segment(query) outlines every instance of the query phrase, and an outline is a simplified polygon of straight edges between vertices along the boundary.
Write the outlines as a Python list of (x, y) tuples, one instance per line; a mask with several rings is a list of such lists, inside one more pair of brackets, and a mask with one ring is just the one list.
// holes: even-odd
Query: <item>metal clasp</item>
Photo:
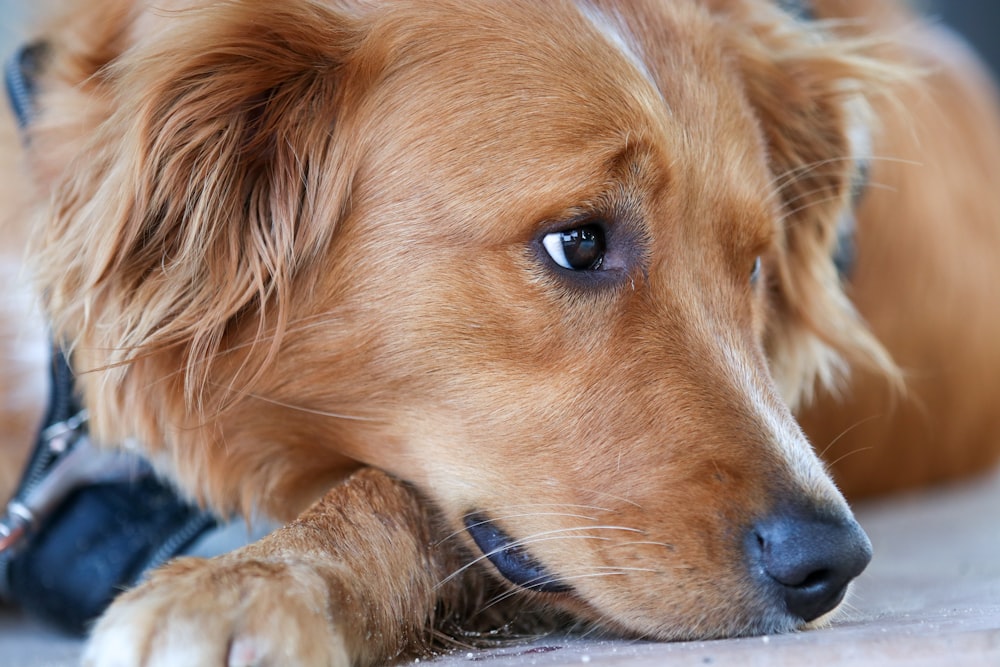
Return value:
[(55, 423), (49, 426), (42, 431), (39, 438), (54, 455), (61, 455), (69, 448), (80, 435), (88, 420), (88, 414), (86, 410), (82, 410), (64, 421)]
[(39, 446), (48, 448), (52, 454), (49, 465), (35, 477), (21, 495), (11, 500), (0, 518), (0, 555), (15, 548), (43, 522), (72, 491), (85, 485), (123, 480), (142, 470), (142, 465), (135, 455), (123, 452), (105, 451), (93, 447), (85, 429), (87, 418), (86, 411), (81, 411), (69, 419), (49, 426), (41, 433)]

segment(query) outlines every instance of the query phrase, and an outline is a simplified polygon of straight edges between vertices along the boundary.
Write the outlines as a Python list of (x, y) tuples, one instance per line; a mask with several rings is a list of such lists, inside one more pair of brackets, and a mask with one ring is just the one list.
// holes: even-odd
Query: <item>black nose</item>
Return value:
[(797, 509), (778, 512), (757, 523), (748, 538), (748, 548), (752, 563), (766, 585), (777, 588), (789, 613), (807, 622), (815, 619), (832, 610), (842, 601), (849, 583), (862, 572), (871, 560), (872, 550), (870, 540), (852, 517), (832, 517)]

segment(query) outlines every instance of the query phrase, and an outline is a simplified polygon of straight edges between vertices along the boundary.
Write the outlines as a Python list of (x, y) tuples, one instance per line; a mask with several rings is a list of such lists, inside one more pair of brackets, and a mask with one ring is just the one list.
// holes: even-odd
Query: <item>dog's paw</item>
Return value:
[(83, 656), (83, 667), (223, 667), (306, 666), (338, 667), (353, 664), (337, 620), (344, 617), (342, 610), (332, 608), (328, 583), (307, 562), (265, 561), (238, 559), (181, 559), (155, 573), (148, 582), (121, 596), (97, 623)]

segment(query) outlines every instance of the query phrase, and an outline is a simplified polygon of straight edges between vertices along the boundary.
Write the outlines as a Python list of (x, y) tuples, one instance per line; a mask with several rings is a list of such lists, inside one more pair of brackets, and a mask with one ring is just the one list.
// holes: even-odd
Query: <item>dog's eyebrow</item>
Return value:
[(663, 96), (656, 82), (641, 55), (641, 49), (632, 35), (627, 32), (620, 19), (610, 16), (584, 0), (582, 0), (576, 4), (580, 12), (597, 31), (628, 60), (658, 94), (662, 100)]

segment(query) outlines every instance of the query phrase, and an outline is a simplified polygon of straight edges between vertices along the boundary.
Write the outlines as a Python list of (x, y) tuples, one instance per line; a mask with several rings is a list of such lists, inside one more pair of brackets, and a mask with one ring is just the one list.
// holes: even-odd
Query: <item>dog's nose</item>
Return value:
[(856, 521), (850, 517), (832, 517), (801, 510), (787, 510), (772, 514), (755, 525), (748, 540), (751, 560), (766, 585), (777, 588), (789, 613), (807, 622), (815, 619), (832, 610), (842, 601), (849, 583), (862, 572), (871, 560), (872, 548), (869, 539)]

